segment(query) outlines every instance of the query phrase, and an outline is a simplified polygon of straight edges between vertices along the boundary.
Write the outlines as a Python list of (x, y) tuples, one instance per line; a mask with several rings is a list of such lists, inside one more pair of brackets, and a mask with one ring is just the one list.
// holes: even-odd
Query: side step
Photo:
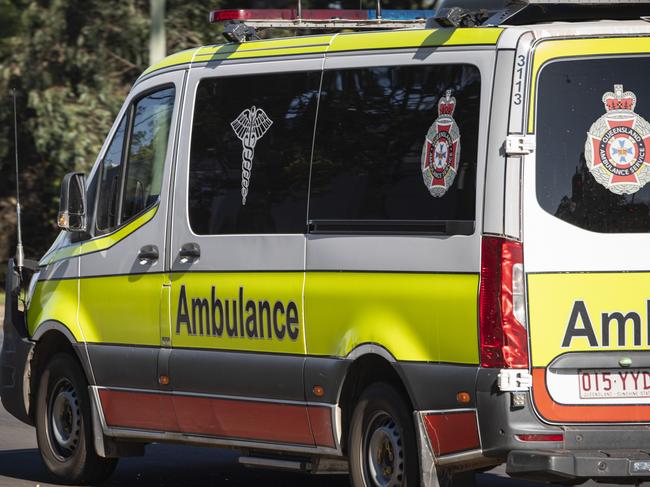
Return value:
[(288, 460), (283, 460), (274, 458), (270, 458), (246, 456), (241, 456), (239, 459), (239, 463), (247, 467), (254, 468), (261, 468), (281, 470), (286, 470), (304, 472), (311, 472), (313, 469), (313, 465), (310, 461)]

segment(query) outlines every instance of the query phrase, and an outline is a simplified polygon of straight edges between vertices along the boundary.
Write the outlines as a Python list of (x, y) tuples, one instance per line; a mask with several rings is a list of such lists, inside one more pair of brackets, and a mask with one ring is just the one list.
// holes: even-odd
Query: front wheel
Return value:
[(362, 394), (356, 406), (352, 417), (348, 443), (348, 449), (353, 487), (415, 487), (419, 485), (419, 465), (417, 445), (411, 411), (399, 392), (389, 384), (380, 382), (370, 385)]
[(95, 484), (104, 481), (111, 475), (117, 464), (117, 459), (107, 459), (99, 457), (95, 452), (92, 433), (90, 399), (84, 374), (77, 362), (68, 354), (57, 354), (50, 361), (46, 367), (38, 388), (36, 407), (36, 419), (37, 441), (42, 458), (47, 468), (57, 481), (72, 484)]

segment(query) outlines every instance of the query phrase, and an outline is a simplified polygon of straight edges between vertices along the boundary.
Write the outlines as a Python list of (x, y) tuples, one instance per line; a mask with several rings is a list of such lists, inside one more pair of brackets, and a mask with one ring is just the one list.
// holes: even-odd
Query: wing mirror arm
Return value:
[(60, 203), (58, 217), (58, 226), (64, 230), (76, 233), (83, 233), (87, 232), (85, 178), (83, 173), (77, 172), (73, 172), (68, 174), (62, 179)]

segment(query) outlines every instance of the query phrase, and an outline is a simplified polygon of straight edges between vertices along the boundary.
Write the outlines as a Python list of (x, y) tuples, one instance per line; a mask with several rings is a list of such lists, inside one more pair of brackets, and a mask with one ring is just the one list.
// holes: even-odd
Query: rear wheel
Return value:
[(362, 394), (355, 408), (351, 422), (348, 445), (352, 482), (354, 487), (415, 487), (419, 484), (418, 451), (411, 411), (399, 392), (387, 383), (376, 383), (369, 386)]
[(57, 354), (50, 360), (41, 378), (37, 394), (36, 411), (36, 425), (38, 446), (47, 469), (60, 482), (74, 484), (93, 484), (102, 482), (111, 475), (117, 464), (117, 459), (107, 459), (99, 457), (95, 451), (93, 442), (90, 401), (84, 374), (77, 362), (68, 354)]

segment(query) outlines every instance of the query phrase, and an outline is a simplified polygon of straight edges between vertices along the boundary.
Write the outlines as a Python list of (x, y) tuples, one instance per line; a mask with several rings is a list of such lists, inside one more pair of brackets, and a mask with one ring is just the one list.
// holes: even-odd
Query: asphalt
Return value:
[[(115, 472), (105, 485), (127, 487), (158, 487), (175, 486), (192, 487), (225, 486), (250, 487), (350, 487), (349, 477), (343, 475), (308, 475), (299, 473), (248, 469), (238, 464), (238, 452), (224, 449), (191, 447), (181, 445), (153, 444), (147, 446), (145, 456), (121, 459)], [(0, 486), (25, 487), (43, 487), (54, 486), (44, 466), (37, 448), (35, 430), (13, 418), (0, 406)], [(507, 477), (502, 466), (489, 472), (477, 475), (477, 487), (539, 487), (553, 485), (520, 481)], [(585, 486), (607, 485), (590, 482)], [(0, 325), (0, 347), (2, 343), (3, 333)], [(0, 319), (4, 312), (0, 306)]]

